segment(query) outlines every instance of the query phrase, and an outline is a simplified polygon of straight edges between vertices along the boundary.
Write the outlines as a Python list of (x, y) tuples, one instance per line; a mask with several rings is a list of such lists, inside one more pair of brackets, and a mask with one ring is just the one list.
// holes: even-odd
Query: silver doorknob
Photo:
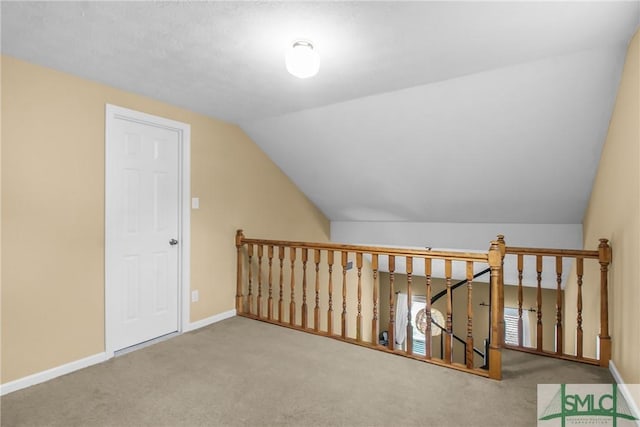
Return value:
[(171, 239), (169, 242), (169, 244), (173, 246), (173, 245), (177, 245), (178, 244), (178, 240), (174, 239)]

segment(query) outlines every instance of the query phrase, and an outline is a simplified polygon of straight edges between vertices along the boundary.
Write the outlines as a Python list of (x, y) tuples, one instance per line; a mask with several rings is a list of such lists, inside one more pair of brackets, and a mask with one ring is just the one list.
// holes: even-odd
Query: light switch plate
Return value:
[(192, 198), (192, 209), (199, 209), (199, 198), (195, 197), (196, 198)]

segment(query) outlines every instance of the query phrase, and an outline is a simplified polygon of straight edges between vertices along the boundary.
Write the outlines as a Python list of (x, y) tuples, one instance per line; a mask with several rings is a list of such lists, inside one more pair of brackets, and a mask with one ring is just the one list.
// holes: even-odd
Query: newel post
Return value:
[(491, 280), (490, 284), (491, 288), (491, 324), (489, 354), (489, 377), (495, 379), (501, 379), (501, 337), (500, 328), (502, 324), (500, 320), (500, 314), (502, 310), (500, 307), (500, 297), (502, 261), (502, 257), (499, 241), (492, 241), (488, 254), (488, 262), (491, 269)]
[(504, 259), (506, 252), (506, 244), (504, 239), (504, 235), (498, 233), (497, 240), (500, 252), (501, 258), (500, 278), (499, 285), (499, 303), (498, 307), (499, 323), (499, 342), (501, 346), (504, 344), (505, 327), (504, 318)]
[(236, 313), (239, 314), (243, 313), (243, 302), (242, 287), (243, 265), (243, 260), (242, 249), (244, 237), (243, 230), (240, 229), (236, 231), (235, 243), (237, 250), (237, 279), (236, 302)]
[(598, 248), (601, 277), (600, 278), (600, 332), (599, 336), (600, 356), (600, 366), (608, 367), (611, 356), (611, 337), (609, 336), (608, 315), (608, 268), (611, 261), (611, 248), (608, 243), (608, 239), (599, 239), (600, 243)]

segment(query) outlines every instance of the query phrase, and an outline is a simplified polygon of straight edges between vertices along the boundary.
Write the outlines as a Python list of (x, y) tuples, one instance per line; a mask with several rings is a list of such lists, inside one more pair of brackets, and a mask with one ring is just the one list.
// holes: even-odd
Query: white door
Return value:
[(106, 159), (106, 329), (107, 351), (115, 351), (179, 330), (179, 310), (180, 210), (180, 154), (181, 130), (121, 114), (108, 114), (107, 118)]

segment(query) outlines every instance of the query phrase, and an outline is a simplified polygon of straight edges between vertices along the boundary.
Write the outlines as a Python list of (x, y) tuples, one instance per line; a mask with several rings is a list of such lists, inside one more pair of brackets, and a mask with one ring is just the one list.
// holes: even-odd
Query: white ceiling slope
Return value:
[(271, 118), (245, 125), (244, 129), (266, 152), (332, 220), (530, 223), (581, 223), (613, 105), (624, 48), (616, 47), (582, 52), (484, 72), (459, 78)]
[[(178, 105), (208, 115), (240, 124), (331, 220), (366, 220), (543, 223), (581, 223), (610, 116), (627, 44), (640, 21), (639, 2), (585, 2), (1, 2), (3, 53)], [(321, 56), (320, 74), (303, 81), (286, 74), (283, 50), (299, 36), (313, 40)]]

